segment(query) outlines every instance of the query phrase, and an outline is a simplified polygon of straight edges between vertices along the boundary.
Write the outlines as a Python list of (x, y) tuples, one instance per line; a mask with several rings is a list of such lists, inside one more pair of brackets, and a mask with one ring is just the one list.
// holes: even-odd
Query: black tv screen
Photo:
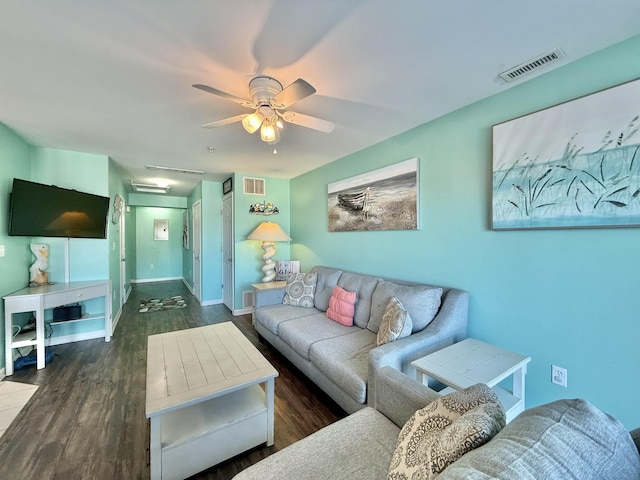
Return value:
[(10, 201), (9, 224), (9, 235), (14, 236), (86, 238), (94, 238), (105, 239), (107, 231), (107, 218), (109, 207), (109, 198), (101, 196), (28, 181), (14, 178)]

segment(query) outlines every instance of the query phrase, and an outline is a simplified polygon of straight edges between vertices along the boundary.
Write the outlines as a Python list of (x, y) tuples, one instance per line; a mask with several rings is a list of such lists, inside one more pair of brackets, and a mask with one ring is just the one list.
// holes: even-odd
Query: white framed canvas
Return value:
[(419, 162), (416, 157), (408, 160), (329, 184), (328, 189), (328, 228), (330, 232), (351, 231), (405, 230), (418, 230), (418, 208), (418, 168)]
[(640, 226), (640, 80), (636, 80), (493, 126), (492, 209), (492, 229), (617, 227)]

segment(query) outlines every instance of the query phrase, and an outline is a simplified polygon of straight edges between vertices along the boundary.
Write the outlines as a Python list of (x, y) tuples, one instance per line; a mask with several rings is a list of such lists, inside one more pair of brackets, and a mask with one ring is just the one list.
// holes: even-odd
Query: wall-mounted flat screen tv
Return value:
[(105, 239), (107, 232), (107, 219), (109, 207), (109, 198), (101, 196), (14, 178), (10, 200), (9, 223), (8, 235), (13, 236), (85, 238), (94, 238)]

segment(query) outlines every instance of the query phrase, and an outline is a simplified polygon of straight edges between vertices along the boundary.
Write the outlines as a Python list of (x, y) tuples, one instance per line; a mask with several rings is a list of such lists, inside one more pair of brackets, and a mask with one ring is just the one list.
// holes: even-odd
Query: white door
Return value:
[(125, 302), (126, 288), (126, 247), (125, 224), (125, 214), (126, 208), (123, 203), (123, 211), (120, 216), (119, 221), (119, 230), (120, 252), (120, 286), (119, 284), (120, 292), (120, 308), (122, 308)]
[(223, 225), (222, 252), (223, 258), (223, 302), (233, 313), (234, 307), (234, 278), (233, 257), (234, 251), (233, 247), (234, 243), (233, 220), (233, 192), (223, 197), (223, 209), (222, 213)]
[(193, 293), (197, 300), (201, 303), (201, 204), (199, 200), (192, 206), (193, 256)]

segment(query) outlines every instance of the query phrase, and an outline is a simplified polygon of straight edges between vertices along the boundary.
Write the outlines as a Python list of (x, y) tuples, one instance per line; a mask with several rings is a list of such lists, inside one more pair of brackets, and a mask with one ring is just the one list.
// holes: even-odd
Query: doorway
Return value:
[(201, 304), (201, 277), (202, 273), (201, 268), (201, 201), (196, 201), (192, 207), (192, 223), (193, 239), (192, 243), (193, 247), (193, 295)]
[(223, 267), (223, 302), (233, 313), (234, 309), (234, 247), (233, 202), (233, 193), (229, 193), (223, 198), (222, 221), (223, 219), (222, 251), (223, 259), (222, 263)]

